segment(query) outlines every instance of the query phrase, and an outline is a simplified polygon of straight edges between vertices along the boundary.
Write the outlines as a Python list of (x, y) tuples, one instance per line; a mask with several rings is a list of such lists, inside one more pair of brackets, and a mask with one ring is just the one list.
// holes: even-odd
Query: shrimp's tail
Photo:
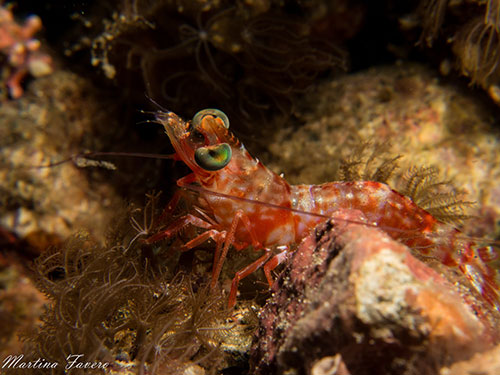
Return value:
[(458, 267), (484, 299), (498, 311), (500, 311), (500, 270), (497, 264), (499, 257), (498, 249), (491, 246), (478, 247), (473, 244), (467, 244), (465, 250), (460, 259)]

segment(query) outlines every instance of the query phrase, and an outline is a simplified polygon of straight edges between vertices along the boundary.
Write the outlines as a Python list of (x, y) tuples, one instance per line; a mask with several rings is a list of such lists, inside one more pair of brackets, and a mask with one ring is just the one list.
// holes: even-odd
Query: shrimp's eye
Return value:
[(212, 109), (208, 108), (210, 109), (205, 109), (198, 112), (194, 116), (192, 121), (193, 125), (195, 128), (200, 125), (204, 117), (208, 115), (220, 118), (223, 122), (225, 128), (229, 128), (229, 120), (226, 114), (223, 112), (217, 109)]
[(222, 143), (217, 145), (198, 148), (195, 152), (195, 160), (198, 165), (202, 168), (209, 171), (215, 171), (219, 170), (223, 168), (228, 164), (231, 159), (232, 154), (231, 147), (226, 143)]

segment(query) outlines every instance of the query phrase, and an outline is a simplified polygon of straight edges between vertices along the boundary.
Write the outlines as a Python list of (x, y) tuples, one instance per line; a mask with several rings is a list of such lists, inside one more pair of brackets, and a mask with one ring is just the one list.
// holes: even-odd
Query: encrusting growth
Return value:
[(21, 85), (22, 81), (28, 73), (36, 77), (43, 76), (52, 73), (52, 60), (50, 56), (40, 51), (41, 42), (33, 37), (42, 27), (42, 23), (39, 17), (35, 15), (29, 16), (21, 26), (16, 22), (9, 6), (0, 6), (0, 54), (6, 55), (7, 63), (1, 68), (7, 70), (8, 74), (5, 85), (11, 98), (16, 99), (22, 96), (24, 90)]

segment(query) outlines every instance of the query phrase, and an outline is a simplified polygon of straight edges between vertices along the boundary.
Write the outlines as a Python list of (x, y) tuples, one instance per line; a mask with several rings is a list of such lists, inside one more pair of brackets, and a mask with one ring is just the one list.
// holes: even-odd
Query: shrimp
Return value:
[[(189, 250), (211, 238), (216, 245), (210, 286), (214, 287), (219, 277), (223, 263), (231, 246), (239, 250), (252, 245), (256, 249), (263, 249), (265, 254), (243, 269), (236, 273), (232, 281), (228, 302), (229, 308), (235, 305), (239, 281), (262, 267), (269, 285), (273, 283), (271, 271), (286, 260), (291, 252), (293, 244), (299, 243), (315, 227), (339, 209), (356, 209), (362, 211), (371, 225), (383, 228), (394, 228), (388, 233), (391, 237), (418, 251), (420, 255), (435, 258), (445, 265), (458, 268), (491, 306), (500, 310), (498, 273), (486, 263), (498, 256), (490, 246), (480, 247), (470, 240), (461, 242), (461, 232), (449, 224), (442, 223), (407, 197), (390, 188), (387, 184), (371, 181), (343, 182), (331, 182), (319, 185), (291, 185), (282, 177), (268, 169), (257, 159), (253, 158), (239, 141), (229, 130), (229, 120), (223, 112), (215, 109), (206, 109), (197, 113), (191, 121), (185, 121), (172, 112), (158, 112), (155, 119), (163, 126), (175, 150), (177, 158), (181, 160), (191, 169), (192, 173), (178, 180), (177, 185), (199, 191), (198, 203), (191, 212), (182, 217), (165, 229), (147, 239), (149, 243), (171, 236), (189, 224), (206, 230), (182, 246), (182, 250)], [(178, 199), (174, 197), (168, 207), (174, 207)]]

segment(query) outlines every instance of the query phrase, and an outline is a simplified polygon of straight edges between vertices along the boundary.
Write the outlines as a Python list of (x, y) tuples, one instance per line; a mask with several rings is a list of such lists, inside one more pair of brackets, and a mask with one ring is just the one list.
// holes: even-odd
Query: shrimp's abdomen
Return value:
[[(298, 185), (292, 187), (292, 206), (299, 210), (330, 216), (338, 209), (354, 209), (362, 211), (370, 223), (385, 228), (395, 228), (391, 236), (399, 238), (398, 234), (411, 230), (412, 231), (425, 232), (432, 231), (437, 221), (431, 214), (420, 208), (409, 198), (393, 190), (385, 184), (371, 181), (361, 181), (357, 182), (335, 182), (318, 185)], [(298, 220), (299, 236), (303, 236), (308, 229), (314, 227), (320, 219), (299, 214)]]
[[(415, 251), (417, 256), (429, 257), (437, 260), (446, 266), (457, 267), (469, 280), (474, 287), (491, 305), (500, 311), (499, 281), (498, 272), (481, 259), (481, 253), (487, 253), (486, 248), (479, 247), (474, 242), (465, 240), (459, 231), (451, 225), (440, 222), (431, 214), (417, 205), (408, 197), (401, 194), (382, 183), (370, 181), (361, 181), (357, 182), (334, 182), (321, 185), (298, 185), (292, 187), (292, 207), (298, 210), (329, 216), (338, 209), (355, 209), (364, 213), (370, 225), (375, 225), (385, 231), (393, 238), (400, 241)], [(296, 235), (298, 239), (304, 236), (321, 221), (321, 218), (300, 214), (295, 217), (296, 225)]]

